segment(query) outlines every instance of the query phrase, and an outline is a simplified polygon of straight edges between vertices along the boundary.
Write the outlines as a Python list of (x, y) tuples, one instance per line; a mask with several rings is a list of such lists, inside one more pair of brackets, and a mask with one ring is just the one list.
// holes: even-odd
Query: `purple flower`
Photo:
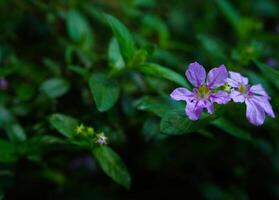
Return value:
[(8, 83), (6, 79), (2, 78), (0, 78), (0, 90), (6, 90), (8, 87)]
[(230, 78), (227, 79), (227, 83), (233, 88), (230, 95), (233, 101), (238, 103), (242, 103), (245, 102), (246, 106), (246, 116), (250, 123), (251, 123), (257, 126), (262, 125), (264, 121), (265, 117), (265, 113), (269, 116), (273, 118), (275, 117), (275, 115), (269, 102), (270, 98), (266, 92), (260, 84), (254, 85), (252, 86), (248, 84), (248, 78), (244, 77), (238, 73), (234, 72), (229, 72)]
[(278, 65), (278, 61), (274, 58), (269, 58), (267, 61), (267, 65), (268, 65), (273, 68), (277, 67)]
[(211, 69), (206, 77), (206, 72), (203, 66), (196, 62), (191, 63), (186, 71), (186, 76), (189, 81), (194, 87), (193, 91), (189, 91), (188, 89), (180, 87), (175, 89), (171, 94), (171, 98), (178, 101), (183, 99), (187, 104), (185, 110), (187, 116), (192, 120), (198, 120), (204, 108), (207, 108), (208, 113), (212, 114), (214, 110), (213, 103), (221, 104), (225, 104), (230, 101), (230, 95), (226, 92), (220, 90), (216, 92), (214, 90), (219, 87), (223, 85), (226, 81), (228, 74), (226, 69), (224, 65), (219, 66), (221, 67)]

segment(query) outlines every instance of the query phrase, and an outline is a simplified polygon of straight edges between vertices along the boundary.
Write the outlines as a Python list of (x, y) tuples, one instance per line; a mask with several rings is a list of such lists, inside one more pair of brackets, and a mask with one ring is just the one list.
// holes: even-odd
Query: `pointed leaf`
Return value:
[(97, 105), (97, 109), (101, 112), (108, 110), (117, 102), (119, 96), (120, 90), (117, 82), (112, 79), (108, 78), (106, 75), (100, 73), (92, 75), (89, 81), (89, 85), (96, 104)]
[(78, 120), (75, 119), (71, 117), (65, 115), (59, 114), (54, 114), (50, 116), (49, 120), (51, 124), (58, 132), (67, 137), (71, 137), (75, 134), (75, 130), (78, 125)]
[(121, 53), (126, 61), (132, 59), (135, 49), (135, 45), (134, 40), (129, 31), (122, 22), (121, 22), (116, 18), (110, 15), (106, 15), (106, 18), (111, 27), (113, 32), (120, 47)]
[(53, 79), (49, 79), (42, 83), (41, 87), (40, 88), (41, 92), (45, 93), (48, 96), (52, 98), (57, 98), (64, 95), (64, 94), (68, 92), (69, 88), (69, 84), (66, 80), (57, 78), (51, 78)]
[(171, 104), (171, 103), (167, 98), (157, 97), (146, 96), (140, 99), (135, 102), (135, 107), (136, 105), (137, 109), (151, 112), (160, 117), (162, 117), (170, 110), (175, 108), (175, 105)]
[(99, 164), (106, 174), (119, 184), (129, 189), (130, 187), (131, 182), (131, 178), (129, 173), (125, 165), (117, 153), (115, 152), (110, 148), (106, 146), (101, 146), (94, 149), (93, 152), (94, 155)]
[(150, 75), (158, 77), (164, 78), (178, 84), (178, 85), (183, 86), (187, 88), (190, 88), (190, 85), (187, 83), (186, 78), (182, 76), (176, 72), (170, 69), (159, 65), (154, 63), (147, 63), (140, 65), (137, 69), (141, 71), (143, 73), (147, 75)]
[(110, 43), (108, 51), (108, 55), (109, 63), (111, 67), (119, 70), (120, 69), (124, 68), (125, 64), (124, 60), (121, 54), (118, 42), (115, 38), (113, 38)]
[(92, 46), (93, 40), (92, 32), (89, 24), (85, 17), (79, 12), (76, 10), (72, 10), (68, 12), (66, 18), (67, 26), (67, 30), (70, 37), (73, 41), (85, 46), (85, 47), (89, 48)]

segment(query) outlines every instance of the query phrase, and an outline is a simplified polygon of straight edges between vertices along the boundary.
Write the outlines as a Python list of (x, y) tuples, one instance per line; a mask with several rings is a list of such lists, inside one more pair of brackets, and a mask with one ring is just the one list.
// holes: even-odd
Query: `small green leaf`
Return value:
[(4, 107), (0, 106), (0, 120), (1, 118), (0, 123), (0, 127), (4, 127), (6, 124), (10, 123), (14, 120), (12, 115), (11, 112)]
[(135, 49), (135, 45), (134, 40), (128, 29), (126, 28), (124, 24), (114, 17), (110, 15), (106, 15), (106, 18), (112, 29), (120, 48), (122, 54), (125, 60), (125, 61), (129, 61), (133, 57)]
[(229, 121), (224, 118), (219, 118), (212, 122), (212, 123), (219, 128), (223, 130), (227, 133), (235, 137), (242, 139), (251, 141), (252, 139), (251, 135), (247, 132), (244, 130), (239, 128)]
[(63, 135), (69, 138), (73, 136), (75, 134), (75, 130), (78, 125), (78, 120), (75, 119), (71, 117), (65, 115), (59, 114), (52, 114), (49, 119), (50, 122), (53, 127), (59, 132)]
[(10, 123), (6, 125), (5, 129), (7, 133), (7, 134), (11, 141), (17, 142), (21, 142), (26, 140), (26, 134), (24, 130), (20, 124), (14, 123)]
[(79, 12), (75, 10), (72, 10), (68, 12), (66, 18), (67, 26), (67, 30), (70, 37), (73, 41), (85, 46), (85, 47), (89, 48), (92, 46), (93, 40), (92, 32), (89, 24), (84, 16)]
[(99, 164), (105, 173), (110, 177), (116, 182), (121, 185), (129, 189), (131, 184), (131, 178), (129, 173), (125, 165), (117, 153), (115, 152), (110, 148), (106, 146), (101, 146), (94, 149), (93, 152), (94, 155)]
[(152, 76), (164, 78), (178, 84), (178, 85), (183, 86), (187, 88), (191, 88), (190, 86), (187, 82), (185, 78), (176, 72), (170, 69), (159, 65), (154, 63), (146, 63), (141, 65), (137, 68), (137, 69), (141, 71), (143, 73), (147, 75), (152, 75)]
[(98, 109), (101, 112), (108, 110), (115, 104), (118, 99), (120, 91), (118, 84), (115, 80), (108, 78), (106, 75), (99, 73), (91, 76), (89, 83), (90, 88)]
[(0, 162), (8, 163), (15, 162), (17, 159), (15, 148), (15, 146), (11, 143), (7, 141), (0, 139)]
[(50, 79), (42, 83), (41, 87), (40, 88), (41, 92), (45, 93), (48, 96), (52, 98), (57, 98), (63, 95), (68, 92), (69, 88), (69, 84), (66, 80), (57, 78), (52, 78), (54, 79)]
[(118, 42), (115, 38), (113, 38), (110, 43), (108, 51), (108, 54), (109, 64), (111, 67), (119, 70), (124, 68), (125, 64), (124, 60), (121, 54)]
[(160, 129), (162, 133), (169, 135), (179, 135), (186, 134), (197, 131), (202, 128), (209, 124), (212, 121), (217, 118), (217, 114), (214, 114), (210, 115), (204, 114), (199, 120), (195, 121), (191, 121), (186, 115), (184, 110), (172, 110), (165, 114), (162, 119), (160, 125)]
[(155, 114), (160, 117), (162, 117), (170, 110), (174, 108), (174, 105), (170, 104), (172, 103), (166, 100), (168, 99), (160, 97), (154, 97), (146, 96), (140, 99), (135, 102), (135, 105), (137, 109), (151, 112)]

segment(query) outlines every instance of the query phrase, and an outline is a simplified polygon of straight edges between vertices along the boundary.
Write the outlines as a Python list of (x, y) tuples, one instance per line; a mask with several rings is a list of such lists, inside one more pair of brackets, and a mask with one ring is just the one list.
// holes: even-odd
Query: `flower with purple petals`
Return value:
[(235, 72), (229, 72), (230, 77), (227, 79), (227, 83), (233, 88), (230, 95), (233, 101), (238, 103), (242, 103), (245, 102), (246, 106), (246, 116), (250, 123), (251, 123), (257, 126), (262, 125), (264, 121), (265, 117), (265, 113), (269, 116), (273, 118), (275, 117), (275, 115), (272, 109), (271, 105), (269, 101), (271, 99), (263, 88), (260, 84), (257, 84), (252, 86), (248, 84), (248, 78), (244, 77), (240, 74)]
[(6, 79), (2, 78), (0, 78), (0, 90), (6, 90), (8, 87), (8, 83)]
[(276, 68), (278, 65), (278, 61), (274, 58), (269, 58), (266, 63), (267, 63), (267, 65), (273, 68)]
[(204, 108), (207, 108), (208, 113), (212, 114), (214, 110), (213, 103), (221, 104), (225, 104), (230, 101), (230, 94), (222, 90), (214, 91), (219, 87), (225, 84), (228, 76), (228, 73), (225, 66), (222, 65), (209, 71), (209, 72), (206, 78), (206, 72), (203, 66), (196, 62), (190, 64), (185, 74), (190, 83), (194, 86), (193, 92), (188, 90), (188, 89), (180, 87), (175, 89), (170, 95), (172, 99), (179, 101), (181, 100), (186, 101), (187, 104), (185, 110), (187, 116), (192, 120), (197, 120), (199, 119)]

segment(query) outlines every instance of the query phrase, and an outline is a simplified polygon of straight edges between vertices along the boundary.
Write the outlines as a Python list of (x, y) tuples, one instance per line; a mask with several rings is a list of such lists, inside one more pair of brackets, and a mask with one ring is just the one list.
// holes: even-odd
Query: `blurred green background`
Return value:
[[(179, 86), (189, 86), (183, 76), (189, 63), (197, 61), (205, 66), (209, 70), (224, 63), (229, 70), (237, 71), (248, 77), (252, 84), (261, 83), (271, 97), (271, 102), (276, 115), (279, 109), (279, 2), (275, 0), (198, 0), (194, 1), (176, 0), (39, 0), (0, 0), (0, 199), (96, 199), (100, 200), (129, 199), (195, 199), (218, 200), (279, 199), (279, 133), (278, 116), (274, 119), (267, 118), (263, 126), (255, 127), (248, 122), (245, 116), (245, 105), (229, 103), (218, 118), (212, 117), (193, 124), (175, 113), (173, 118), (169, 119), (175, 109), (183, 110), (185, 105), (181, 102), (174, 102), (169, 97), (170, 91)], [(73, 131), (75, 122), (71, 119), (60, 124), (48, 119), (55, 113), (61, 113), (74, 118), (100, 132), (104, 132), (108, 139), (108, 144), (119, 156), (107, 151), (97, 153), (88, 147), (84, 138), (80, 142), (66, 134)]]

